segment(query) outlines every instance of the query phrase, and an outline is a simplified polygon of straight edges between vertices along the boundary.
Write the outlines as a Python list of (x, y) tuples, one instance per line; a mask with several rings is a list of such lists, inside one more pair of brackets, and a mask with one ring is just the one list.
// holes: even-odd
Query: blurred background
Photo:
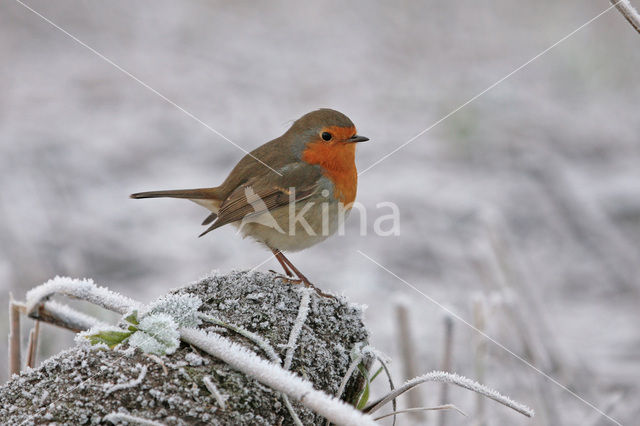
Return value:
[[(368, 209), (367, 235), (361, 237), (358, 216), (349, 219), (346, 234), (290, 257), (319, 286), (366, 305), (371, 344), (394, 359), (393, 371), (397, 384), (410, 375), (444, 367), (480, 381), (536, 409), (533, 421), (465, 390), (450, 388), (446, 399), (469, 414), (446, 413), (447, 424), (598, 425), (612, 422), (455, 318), (446, 334), (447, 313), (358, 252), (364, 253), (623, 424), (635, 422), (640, 414), (640, 119), (640, 38), (616, 10), (612, 10), (359, 177), (358, 200)], [(358, 168), (363, 170), (608, 7), (609, 1), (453, 1), (339, 2), (109, 1), (29, 0), (31, 7), (247, 150), (282, 134), (297, 117), (320, 106), (342, 110), (371, 141), (358, 146)], [(136, 191), (218, 185), (244, 153), (15, 1), (4, 1), (0, 9), (0, 291), (23, 300), (26, 290), (58, 274), (87, 278), (145, 302), (216, 270), (251, 269), (271, 255), (227, 226), (198, 240), (206, 210), (181, 200), (129, 200), (127, 195)], [(375, 205), (387, 200), (400, 207), (401, 235), (384, 237), (372, 233), (375, 218), (390, 212)], [(72, 334), (43, 326), (40, 360), (72, 345)], [(440, 385), (426, 384), (419, 392), (420, 405), (440, 404)], [(439, 412), (422, 417), (403, 417), (401, 425), (443, 421)], [(373, 397), (385, 391), (386, 379), (378, 378)], [(7, 316), (0, 315), (0, 333), (7, 335)], [(273, 258), (259, 269), (280, 269)], [(6, 366), (6, 351), (0, 351), (0, 365)]]

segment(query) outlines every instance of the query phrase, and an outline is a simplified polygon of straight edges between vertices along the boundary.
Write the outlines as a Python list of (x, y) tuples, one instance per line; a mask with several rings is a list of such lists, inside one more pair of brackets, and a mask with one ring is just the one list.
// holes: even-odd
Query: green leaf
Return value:
[(124, 320), (132, 324), (137, 325), (139, 324), (139, 322), (137, 318), (138, 312), (137, 310), (134, 310), (130, 315), (124, 318)]
[(382, 365), (374, 374), (370, 379), (371, 384), (380, 373), (383, 369)]
[(131, 331), (115, 331), (112, 330), (108, 331), (102, 331), (98, 333), (91, 335), (87, 336), (87, 337), (92, 345), (101, 344), (101, 343), (106, 344), (109, 348), (113, 348), (117, 345), (121, 343), (126, 339), (134, 333)]
[(370, 381), (368, 376), (368, 372), (365, 367), (362, 363), (358, 364), (358, 368), (361, 373), (365, 379), (365, 386), (363, 390), (360, 398), (356, 406), (357, 409), (360, 410), (364, 409), (368, 401), (370, 393)]

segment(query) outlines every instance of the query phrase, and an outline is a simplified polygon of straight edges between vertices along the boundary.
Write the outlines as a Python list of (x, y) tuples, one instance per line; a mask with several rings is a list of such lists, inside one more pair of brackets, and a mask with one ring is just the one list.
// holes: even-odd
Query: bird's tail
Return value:
[(215, 187), (211, 188), (187, 189), (152, 191), (131, 194), (130, 198), (136, 199), (149, 198), (160, 198), (164, 197), (175, 198), (181, 198), (193, 200), (221, 200), (222, 196), (219, 187)]
[(162, 198), (164, 197), (188, 199), (206, 208), (212, 212), (205, 220), (202, 225), (205, 225), (211, 223), (217, 218), (217, 214), (224, 197), (220, 188), (218, 187), (214, 187), (212, 188), (186, 189), (178, 190), (167, 190), (143, 192), (131, 194), (130, 198), (136, 199), (149, 198)]

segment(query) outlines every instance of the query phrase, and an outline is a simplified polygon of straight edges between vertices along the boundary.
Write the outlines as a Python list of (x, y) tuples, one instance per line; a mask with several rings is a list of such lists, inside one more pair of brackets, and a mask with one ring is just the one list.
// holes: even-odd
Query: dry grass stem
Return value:
[[(441, 371), (451, 371), (453, 363), (453, 328), (454, 324), (451, 316), (447, 315), (444, 318), (444, 343), (441, 367)], [(440, 390), (439, 400), (441, 405), (447, 405), (443, 402), (448, 399), (448, 388), (447, 384), (443, 383)], [(439, 423), (440, 426), (446, 426), (446, 410), (440, 414)]]
[(640, 15), (635, 9), (629, 2), (628, 0), (610, 0), (611, 3), (615, 5), (616, 9), (620, 12), (636, 31), (640, 34)]
[(386, 404), (392, 399), (406, 392), (423, 383), (430, 382), (437, 382), (454, 384), (469, 390), (479, 393), (516, 411), (528, 417), (533, 417), (534, 413), (532, 409), (509, 398), (490, 388), (465, 377), (455, 374), (439, 371), (434, 371), (421, 376), (417, 377), (408, 381), (402, 386), (393, 391), (371, 404), (365, 412), (373, 413)]
[(11, 294), (10, 296), (9, 308), (10, 324), (10, 330), (8, 338), (9, 342), (9, 376), (20, 373), (21, 365), (21, 349), (20, 314), (19, 306), (15, 303)]
[(431, 407), (420, 407), (404, 409), (385, 414), (381, 416), (374, 418), (375, 421), (383, 419), (390, 416), (399, 414), (408, 413), (420, 412), (425, 411), (453, 410), (454, 410), (465, 416), (467, 415), (456, 406), (452, 404), (444, 404), (439, 406)]
[(30, 368), (34, 368), (36, 361), (36, 357), (38, 342), (40, 326), (40, 321), (36, 320), (33, 328), (30, 332), (27, 350), (27, 356), (26, 367)]

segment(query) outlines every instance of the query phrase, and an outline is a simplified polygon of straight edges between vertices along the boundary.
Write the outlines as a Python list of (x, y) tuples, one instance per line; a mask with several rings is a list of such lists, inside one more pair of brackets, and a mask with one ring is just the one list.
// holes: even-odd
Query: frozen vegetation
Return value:
[[(129, 416), (170, 424), (293, 424), (295, 418), (304, 424), (317, 423), (323, 418), (314, 413), (323, 411), (338, 424), (373, 424), (371, 419), (334, 398), (350, 364), (352, 348), (365, 346), (369, 337), (363, 324), (361, 308), (340, 299), (321, 298), (314, 293), (263, 273), (235, 273), (209, 277), (161, 298), (136, 312), (140, 321), (134, 320), (130, 310), (123, 309), (126, 314), (124, 325), (131, 326), (131, 321), (146, 332), (132, 342), (138, 331), (111, 351), (101, 343), (91, 345), (88, 337), (104, 332), (115, 331), (116, 327), (96, 327), (78, 336), (79, 345), (47, 360), (38, 368), (24, 372), (0, 389), (0, 418), (3, 424), (27, 424), (44, 420), (62, 423), (98, 423), (109, 419), (123, 421)], [(138, 342), (158, 339), (159, 330), (166, 330), (167, 321), (175, 321), (173, 330), (179, 330), (184, 344), (160, 357), (147, 355), (156, 352), (156, 346)], [(342, 395), (344, 400), (351, 402), (362, 388), (364, 378), (353, 374)], [(75, 294), (85, 284), (59, 277), (58, 288), (62, 294)], [(52, 294), (36, 288), (28, 297), (36, 304), (35, 295)], [(86, 293), (82, 296), (104, 306), (104, 301)], [(143, 325), (148, 318), (159, 318), (161, 323)], [(200, 320), (199, 316), (218, 319), (215, 323)], [(94, 286), (95, 294), (104, 295), (104, 290)], [(50, 283), (43, 288), (51, 290)]]
[[(362, 322), (362, 307), (347, 303), (344, 298), (321, 297), (312, 289), (294, 285), (274, 274), (240, 272), (225, 276), (215, 275), (161, 297), (145, 306), (85, 280), (59, 277), (33, 289), (27, 295), (27, 304), (12, 301), (12, 306), (28, 306), (22, 313), (59, 325), (70, 315), (53, 318), (54, 314), (43, 315), (42, 305), (53, 296), (72, 296), (125, 314), (118, 325), (96, 325), (77, 334), (78, 347), (45, 361), (40, 368), (13, 375), (8, 384), (0, 388), (0, 420), (7, 424), (39, 423), (43, 419), (57, 423), (137, 422), (144, 424), (275, 424), (331, 424), (354, 426), (374, 426), (376, 421), (400, 414), (439, 410), (454, 410), (464, 415), (453, 403), (397, 410), (396, 398), (426, 381), (455, 384), (496, 401), (528, 417), (533, 417), (533, 410), (473, 380), (446, 372), (433, 372), (417, 377), (394, 389), (385, 357), (367, 343), (367, 332)], [(158, 408), (154, 401), (171, 369), (176, 370), (173, 394), (180, 398), (180, 408), (169, 412)], [(389, 379), (390, 391), (375, 402), (369, 402), (371, 383), (384, 370)], [(232, 386), (227, 380), (227, 374), (219, 371), (221, 365), (236, 372)], [(209, 403), (204, 407), (197, 391), (203, 387), (209, 392)], [(392, 411), (376, 417), (370, 416), (391, 403)], [(260, 401), (248, 403), (242, 398), (249, 393)], [(20, 345), (10, 337), (10, 355)], [(255, 386), (271, 391), (261, 394), (255, 393)], [(284, 404), (288, 417), (284, 419), (279, 412)], [(284, 361), (273, 345), (285, 352)], [(374, 359), (382, 363), (374, 373)], [(46, 401), (54, 391), (55, 401)], [(118, 378), (110, 382), (110, 372)], [(282, 336), (288, 328), (288, 338)]]

